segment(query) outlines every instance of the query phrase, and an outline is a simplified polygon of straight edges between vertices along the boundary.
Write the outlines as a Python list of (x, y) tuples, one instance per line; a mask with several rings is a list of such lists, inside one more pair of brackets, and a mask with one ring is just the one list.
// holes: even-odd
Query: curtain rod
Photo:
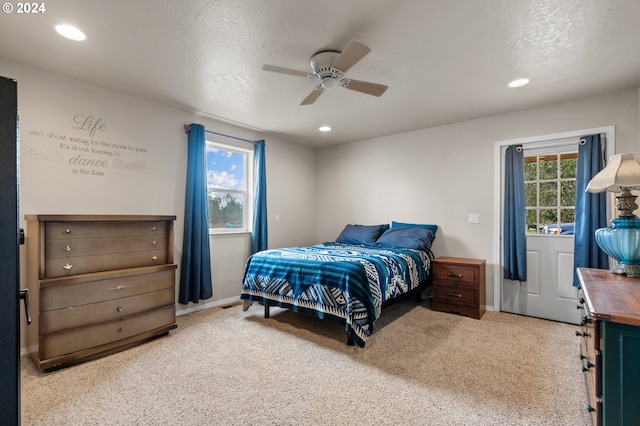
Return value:
[[(254, 145), (257, 144), (257, 141), (254, 141), (234, 136), (221, 133), (208, 130), (205, 129), (205, 133), (207, 133), (224, 137), (237, 140), (254, 144)], [(190, 125), (185, 124), (184, 127), (185, 133), (188, 133), (190, 129)]]

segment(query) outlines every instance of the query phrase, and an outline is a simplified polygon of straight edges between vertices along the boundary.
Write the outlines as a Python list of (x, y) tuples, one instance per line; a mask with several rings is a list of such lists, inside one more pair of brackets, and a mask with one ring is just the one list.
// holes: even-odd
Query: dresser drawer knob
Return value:
[(154, 239), (152, 242), (151, 240), (151, 245), (154, 245), (154, 247), (157, 243)]
[(71, 251), (71, 249), (69, 245), (66, 245), (63, 249), (63, 251), (67, 252)]
[(63, 264), (63, 269), (67, 270), (71, 270), (73, 266), (74, 265), (72, 265), (68, 263), (67, 262), (64, 266)]
[(155, 261), (156, 260), (158, 260), (158, 257), (155, 255), (154, 255), (150, 258)]
[(116, 329), (117, 333), (121, 333), (123, 330), (123, 328), (121, 327), (119, 327)]
[(154, 226), (154, 227), (151, 228), (151, 231), (156, 231), (158, 228)]
[(118, 286), (109, 289), (109, 290), (113, 290), (118, 291), (122, 290), (122, 289), (130, 287), (131, 286), (120, 285), (116, 285)]
[(62, 233), (65, 234), (70, 234), (71, 232), (71, 230), (67, 228), (63, 230)]
[(462, 295), (461, 294), (453, 293), (448, 293), (448, 296), (453, 297), (463, 298), (462, 297)]
[(116, 308), (117, 312), (123, 312), (123, 308), (119, 306)]
[(462, 278), (462, 274), (452, 273), (450, 273), (446, 274), (450, 277), (458, 278)]

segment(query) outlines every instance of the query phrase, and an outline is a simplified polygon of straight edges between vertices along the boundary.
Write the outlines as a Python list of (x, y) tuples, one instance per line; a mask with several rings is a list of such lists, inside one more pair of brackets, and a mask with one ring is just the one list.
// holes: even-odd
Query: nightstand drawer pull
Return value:
[(458, 278), (462, 278), (462, 274), (450, 273), (446, 274), (450, 277)]
[(448, 296), (452, 297), (456, 297), (460, 298), (464, 297), (460, 294), (454, 293), (448, 293)]

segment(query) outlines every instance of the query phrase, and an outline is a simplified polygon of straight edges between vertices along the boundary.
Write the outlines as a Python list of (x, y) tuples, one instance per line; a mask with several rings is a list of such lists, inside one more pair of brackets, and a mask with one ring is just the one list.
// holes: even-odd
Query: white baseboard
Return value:
[(176, 315), (179, 316), (190, 313), (199, 311), (205, 309), (216, 307), (224, 306), (233, 305), (241, 303), (239, 296), (229, 298), (205, 303), (191, 304), (184, 308), (176, 310)]

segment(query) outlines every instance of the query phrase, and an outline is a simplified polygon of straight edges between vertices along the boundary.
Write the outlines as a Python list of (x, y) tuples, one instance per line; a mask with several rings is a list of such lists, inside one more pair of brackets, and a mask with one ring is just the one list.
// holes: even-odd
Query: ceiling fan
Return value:
[(304, 77), (311, 79), (319, 80), (320, 83), (299, 105), (308, 105), (314, 103), (325, 90), (338, 86), (363, 93), (379, 97), (387, 90), (388, 86), (343, 77), (344, 73), (369, 53), (371, 49), (357, 40), (354, 39), (350, 41), (342, 52), (327, 50), (329, 51), (321, 51), (313, 55), (310, 60), (311, 73), (304, 72), (267, 64), (263, 65), (262, 70)]

